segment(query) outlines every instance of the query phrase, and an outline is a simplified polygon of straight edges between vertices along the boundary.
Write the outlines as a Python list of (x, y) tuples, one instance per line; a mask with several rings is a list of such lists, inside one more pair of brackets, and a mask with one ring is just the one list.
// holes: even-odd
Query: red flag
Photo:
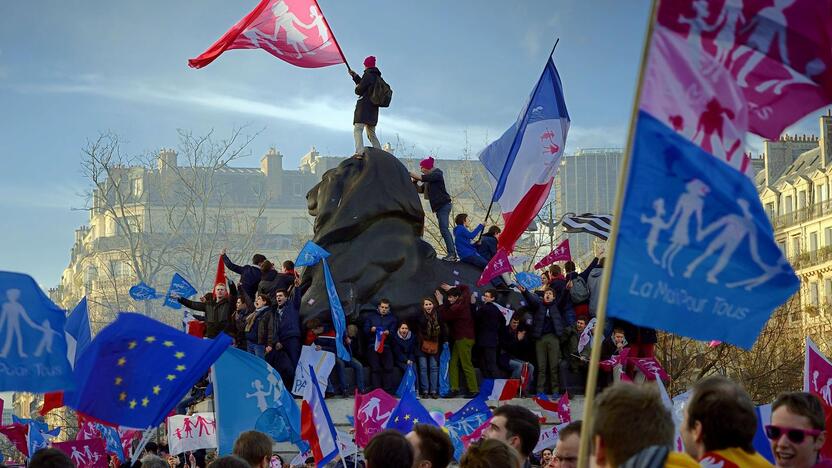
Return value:
[(9, 440), (24, 456), (29, 457), (27, 439), (29, 428), (29, 424), (20, 424), (16, 423), (10, 425), (0, 426), (0, 433), (6, 436)]
[(49, 392), (44, 395), (44, 400), (43, 405), (39, 412), (40, 415), (44, 416), (50, 411), (64, 406), (63, 399), (63, 392)]
[(496, 277), (503, 273), (511, 272), (512, 268), (505, 250), (500, 248), (484, 269), (481, 276), (477, 282), (477, 286), (483, 286)]
[(250, 13), (232, 27), (216, 42), (198, 57), (188, 61), (191, 68), (202, 68), (210, 63), (226, 50), (235, 49), (262, 49), (280, 59), (297, 66), (307, 68), (316, 68), (345, 63), (341, 50), (315, 0), (262, 0)]
[(533, 266), (535, 269), (539, 269), (556, 262), (565, 261), (571, 261), (571, 254), (569, 240), (567, 239), (562, 242), (551, 252)]
[(218, 260), (217, 271), (215, 277), (214, 286), (219, 285), (217, 284), (222, 284), (227, 286), (227, 280), (225, 272), (225, 267), (221, 254)]

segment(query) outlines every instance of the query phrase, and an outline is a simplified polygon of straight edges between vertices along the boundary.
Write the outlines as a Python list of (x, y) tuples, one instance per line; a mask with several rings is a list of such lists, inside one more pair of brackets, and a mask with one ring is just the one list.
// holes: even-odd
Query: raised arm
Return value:
[(192, 301), (188, 299), (181, 297), (176, 297), (176, 301), (188, 308), (193, 310), (205, 312), (206, 310), (206, 303), (197, 301)]
[(236, 273), (241, 275), (243, 271), (243, 267), (235, 264), (231, 261), (229, 257), (224, 253), (222, 255), (223, 262), (227, 268)]

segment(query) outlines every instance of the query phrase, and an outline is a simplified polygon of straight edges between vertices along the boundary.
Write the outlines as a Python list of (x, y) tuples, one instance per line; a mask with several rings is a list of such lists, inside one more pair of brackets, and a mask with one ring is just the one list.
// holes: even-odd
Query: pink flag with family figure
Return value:
[(366, 394), (362, 394), (356, 393), (354, 404), (354, 409), (355, 439), (356, 445), (363, 448), (368, 444), (370, 439), (377, 433), (382, 431), (389, 418), (398, 403), (396, 399), (380, 389), (376, 389)]
[(500, 248), (484, 269), (481, 276), (477, 282), (477, 286), (483, 286), (501, 274), (511, 272), (512, 270), (512, 266), (504, 249)]
[(651, 381), (656, 380), (657, 377), (663, 381), (667, 381), (670, 379), (668, 375), (655, 358), (649, 357), (643, 358), (630, 358), (630, 362), (634, 364), (645, 376), (647, 380)]
[(72, 461), (75, 466), (79, 468), (107, 468), (109, 465), (109, 461), (104, 440), (100, 438), (95, 438), (91, 439), (78, 440), (56, 443), (52, 443), (52, 447), (64, 452)]
[(534, 265), (534, 269), (539, 269), (556, 262), (567, 261), (571, 260), (571, 254), (569, 240), (565, 238), (555, 249)]
[[(823, 405), (826, 423), (826, 427), (830, 427), (832, 423), (832, 364), (819, 350), (813, 341), (807, 335), (806, 340), (806, 351), (804, 367), (804, 386), (803, 390), (812, 394), (818, 397)], [(828, 438), (820, 451), (824, 458), (832, 458), (832, 438)]]
[(251, 12), (231, 28), (216, 42), (198, 57), (189, 60), (189, 66), (193, 68), (201, 68), (209, 64), (225, 51), (233, 49), (262, 49), (280, 59), (297, 66), (305, 68), (316, 68), (345, 63), (341, 50), (315, 0), (262, 0)]
[[(688, 50), (696, 52), (687, 56), (688, 60), (716, 85), (723, 81), (722, 74), (728, 73), (734, 86), (718, 88), (727, 99), (719, 99), (722, 109), (731, 109), (734, 89), (739, 90), (747, 104), (748, 130), (769, 139), (777, 139), (782, 131), (808, 113), (832, 101), (832, 23), (830, 15), (832, 0), (716, 0), (712, 1), (661, 1), (656, 22), (685, 40)], [(693, 86), (674, 96), (689, 100), (703, 94), (702, 89)], [(713, 107), (713, 115), (724, 112)], [(698, 122), (686, 122), (686, 125), (698, 126)]]

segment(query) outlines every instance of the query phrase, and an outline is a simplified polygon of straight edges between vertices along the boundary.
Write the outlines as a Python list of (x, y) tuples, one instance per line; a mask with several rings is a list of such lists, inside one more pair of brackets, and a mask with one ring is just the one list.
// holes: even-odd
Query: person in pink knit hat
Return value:
[(378, 120), (379, 107), (371, 101), (370, 96), (381, 73), (376, 66), (376, 58), (368, 55), (363, 62), (365, 68), (362, 76), (350, 69), (349, 73), (356, 85), (355, 93), (358, 97), (354, 113), (354, 122), (355, 156), (361, 158), (364, 152), (363, 132), (366, 131), (368, 140), (374, 148), (382, 148), (375, 131)]
[(435, 159), (430, 156), (420, 162), (420, 173), (410, 172), (411, 177), (419, 193), (424, 193), (425, 198), (429, 201), (431, 209), (437, 217), (439, 229), (445, 243), (447, 255), (442, 260), (457, 261), (457, 256), (452, 235), (449, 228), (449, 218), (452, 206), (452, 200), (446, 189), (443, 172), (435, 166)]

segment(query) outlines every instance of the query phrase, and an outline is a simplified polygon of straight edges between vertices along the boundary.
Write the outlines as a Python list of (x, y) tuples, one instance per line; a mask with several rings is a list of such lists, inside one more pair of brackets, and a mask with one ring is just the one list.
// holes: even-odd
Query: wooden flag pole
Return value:
[(327, 28), (331, 35), (333, 43), (335, 44), (344, 63), (351, 75), (352, 70), (336, 38), (332, 29), (329, 25), (327, 20), (317, 0), (313, 0), (318, 11), (319, 12), (324, 24)]
[(613, 217), (607, 252), (607, 260), (603, 269), (600, 294), (596, 315), (596, 322), (593, 333), (591, 355), (587, 376), (579, 452), (578, 467), (585, 468), (589, 466), (589, 451), (593, 430), (593, 415), (594, 397), (596, 392), (602, 341), (605, 327), (607, 305), (612, 271), (614, 267), (617, 240), (621, 221), (626, 187), (629, 177), (635, 131), (641, 97), (644, 74), (646, 68), (649, 48), (657, 15), (658, 5), (658, 0), (651, 0), (651, 7), (642, 52), (635, 94), (630, 119), (630, 126), (626, 145), (619, 176), (616, 197), (616, 208)]

